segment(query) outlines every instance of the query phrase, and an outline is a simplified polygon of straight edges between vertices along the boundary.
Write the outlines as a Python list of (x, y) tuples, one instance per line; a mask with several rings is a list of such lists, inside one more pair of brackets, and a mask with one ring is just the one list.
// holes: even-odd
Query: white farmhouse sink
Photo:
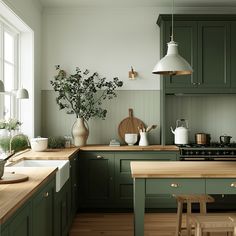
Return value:
[(56, 192), (59, 192), (60, 190), (69, 178), (69, 175), (70, 165), (68, 160), (23, 160), (10, 166), (19, 167), (58, 167), (58, 169), (56, 173)]

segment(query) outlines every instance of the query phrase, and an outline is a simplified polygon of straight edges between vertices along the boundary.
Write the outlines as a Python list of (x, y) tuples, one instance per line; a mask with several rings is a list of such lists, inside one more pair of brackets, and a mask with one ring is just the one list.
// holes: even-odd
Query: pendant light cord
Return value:
[(172, 30), (171, 37), (171, 41), (174, 41), (174, 33), (173, 35), (174, 29), (174, 19), (173, 21), (174, 16), (173, 18), (174, 12), (174, 0), (172, 0)]

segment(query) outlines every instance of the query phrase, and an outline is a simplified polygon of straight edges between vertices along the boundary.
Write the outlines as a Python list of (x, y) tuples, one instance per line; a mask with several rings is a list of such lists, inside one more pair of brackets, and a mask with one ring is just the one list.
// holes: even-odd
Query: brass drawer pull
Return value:
[(236, 183), (234, 182), (229, 185), (232, 187), (236, 187)]
[(171, 183), (171, 185), (170, 186), (174, 188), (178, 188), (180, 185), (177, 183)]
[(97, 159), (102, 159), (104, 157), (99, 155), (98, 154)]
[(45, 198), (49, 196), (49, 193), (47, 192), (45, 192), (43, 196), (45, 197)]

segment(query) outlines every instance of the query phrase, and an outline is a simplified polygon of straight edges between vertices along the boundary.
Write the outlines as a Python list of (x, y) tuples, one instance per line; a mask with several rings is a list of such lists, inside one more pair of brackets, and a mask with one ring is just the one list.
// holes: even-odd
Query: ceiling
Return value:
[[(171, 6), (171, 4), (172, 0), (40, 0), (44, 8), (45, 7), (77, 7), (86, 6), (84, 7), (91, 6), (101, 7), (122, 6), (140, 6), (167, 7)], [(236, 7), (236, 0), (175, 0), (175, 6), (180, 7)]]

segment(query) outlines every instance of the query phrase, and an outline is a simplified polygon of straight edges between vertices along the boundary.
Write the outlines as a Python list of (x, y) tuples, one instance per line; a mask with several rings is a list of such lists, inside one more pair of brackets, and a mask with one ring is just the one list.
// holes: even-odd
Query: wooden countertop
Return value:
[(99, 145), (87, 145), (89, 146), (80, 147), (80, 150), (85, 151), (178, 151), (179, 149), (177, 146), (173, 145), (158, 145), (140, 146), (136, 145), (132, 146), (125, 145), (119, 146)]
[(5, 172), (10, 172), (15, 171), (15, 173), (19, 173), (24, 174), (29, 176), (28, 180), (24, 182), (8, 184), (0, 184), (0, 224), (2, 224), (21, 206), (43, 185), (46, 181), (56, 173), (57, 168), (53, 167), (48, 168), (48, 167), (43, 168), (31, 167), (32, 168), (24, 167), (5, 167)]
[(52, 159), (61, 160), (66, 160), (70, 158), (71, 156), (79, 151), (79, 148), (75, 147), (71, 148), (57, 149), (47, 149), (46, 151), (40, 152), (36, 152), (29, 149), (29, 151), (23, 153), (14, 157), (13, 156), (13, 161), (16, 161), (22, 159), (33, 159), (50, 160), (54, 160)]
[(204, 161), (204, 162), (199, 161), (183, 162), (179, 161), (171, 162), (137, 162), (133, 161), (135, 162), (131, 162), (131, 172), (133, 178), (236, 178), (236, 162), (208, 162)]

